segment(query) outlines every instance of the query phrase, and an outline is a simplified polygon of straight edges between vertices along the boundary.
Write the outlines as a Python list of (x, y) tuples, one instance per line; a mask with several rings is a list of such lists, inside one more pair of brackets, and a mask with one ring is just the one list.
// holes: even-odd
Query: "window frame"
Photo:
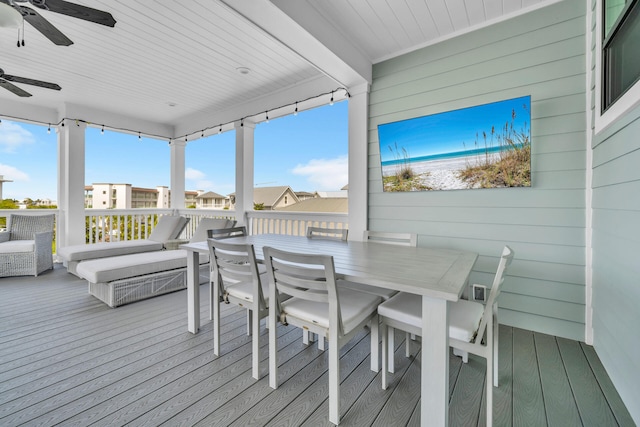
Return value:
[(640, 78), (630, 87), (616, 100), (612, 103), (603, 112), (605, 79), (604, 66), (604, 50), (605, 42), (608, 43), (617, 32), (623, 19), (629, 12), (632, 6), (640, 0), (635, 0), (626, 5), (624, 10), (620, 15), (606, 40), (604, 38), (604, 10), (605, 4), (604, 0), (599, 0), (596, 6), (595, 29), (590, 36), (595, 37), (595, 49), (593, 53), (595, 56), (596, 70), (595, 81), (595, 130), (596, 134), (606, 129), (618, 119), (638, 105), (640, 105)]

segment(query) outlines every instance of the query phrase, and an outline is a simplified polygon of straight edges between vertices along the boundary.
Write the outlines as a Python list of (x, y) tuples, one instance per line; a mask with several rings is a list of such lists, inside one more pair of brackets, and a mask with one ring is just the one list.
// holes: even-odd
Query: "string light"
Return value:
[[(335, 98), (334, 96), (337, 91), (344, 90), (346, 98), (350, 98), (350, 94), (346, 88), (341, 87), (328, 92), (324, 93), (301, 100), (295, 101), (294, 103), (282, 105), (271, 109), (271, 111), (277, 111), (295, 105), (293, 115), (296, 117), (299, 111), (298, 105), (299, 103), (323, 97), (329, 94), (331, 95), (330, 101), (330, 105), (334, 104)], [(101, 134), (104, 135), (105, 124), (92, 123), (82, 119), (63, 118), (58, 122), (53, 124), (54, 126), (65, 127), (65, 120), (74, 120), (78, 127), (81, 123), (101, 128)], [(141, 131), (123, 128), (111, 127), (109, 129), (132, 134), (138, 133), (139, 139), (141, 139)], [(261, 113), (255, 113), (239, 118), (241, 127), (244, 127), (244, 119), (255, 117)], [(145, 134), (150, 137), (160, 139), (166, 139), (165, 135)], [(204, 137), (204, 133), (208, 130), (215, 129), (216, 126), (206, 128), (201, 130), (201, 137)], [(217, 125), (219, 134), (222, 134), (224, 124)], [(265, 120), (269, 122), (268, 111), (265, 111)], [(20, 117), (7, 117), (10, 119), (24, 120)], [(225, 124), (237, 123), (238, 118)], [(188, 142), (188, 135), (184, 135), (185, 142)], [(174, 138), (169, 138), (169, 144), (171, 145)], [(51, 123), (48, 123), (48, 134), (50, 131)], [(46, 122), (38, 122), (42, 125), (47, 124)], [(2, 120), (0, 120), (0, 125), (2, 124)], [(178, 140), (181, 136), (176, 137)]]
[(141, 140), (141, 134), (142, 133), (138, 132), (138, 138), (140, 142)]

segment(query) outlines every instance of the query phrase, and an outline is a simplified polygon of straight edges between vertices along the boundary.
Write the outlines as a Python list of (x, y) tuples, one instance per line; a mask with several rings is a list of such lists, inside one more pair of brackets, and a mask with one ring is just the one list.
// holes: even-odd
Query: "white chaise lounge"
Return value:
[(146, 252), (159, 251), (163, 250), (165, 242), (178, 238), (178, 237), (190, 219), (180, 216), (165, 215), (160, 218), (156, 226), (146, 239), (142, 239), (117, 242), (110, 242), (75, 245), (58, 248), (57, 255), (63, 260), (64, 264), (67, 268), (68, 272), (80, 277), (77, 271), (77, 267), (80, 262), (93, 259), (102, 258)]
[[(157, 251), (132, 254), (88, 260), (83, 261), (77, 265), (77, 275), (87, 280), (89, 293), (104, 302), (111, 307), (115, 307), (186, 288), (187, 251), (180, 249), (174, 250)], [(226, 228), (236, 223), (232, 220), (207, 218), (202, 218), (193, 236), (188, 242), (204, 241), (207, 237), (207, 229)], [(200, 255), (200, 282), (205, 283), (209, 281), (209, 255), (205, 253)]]

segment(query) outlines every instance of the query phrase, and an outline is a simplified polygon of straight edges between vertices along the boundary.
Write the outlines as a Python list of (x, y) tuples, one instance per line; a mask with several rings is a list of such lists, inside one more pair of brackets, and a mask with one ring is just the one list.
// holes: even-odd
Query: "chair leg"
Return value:
[(258, 311), (254, 312), (254, 310), (247, 310), (252, 321), (252, 330), (253, 334), (252, 341), (252, 374), (254, 379), (259, 379), (259, 356), (260, 322), (260, 317), (257, 312)]
[(395, 347), (394, 340), (395, 330), (393, 327), (387, 326), (387, 351), (389, 355), (387, 359), (388, 359), (388, 366), (387, 368), (389, 373), (394, 373), (394, 355)]
[(278, 365), (277, 354), (277, 334), (276, 313), (275, 309), (270, 308), (269, 311), (268, 321), (269, 325), (269, 334), (268, 332), (269, 340), (269, 384), (271, 388), (276, 389), (278, 388), (278, 377), (277, 369)]
[(309, 331), (305, 329), (302, 329), (303, 343), (304, 345), (308, 345), (310, 341), (309, 338)]
[(212, 290), (211, 295), (211, 308), (210, 312), (213, 324), (213, 336), (214, 350), (213, 348), (214, 355), (219, 356), (220, 352), (220, 311), (219, 294), (220, 288), (218, 282), (213, 282), (215, 283), (211, 283)]
[[(382, 365), (381, 380), (381, 385), (383, 390), (386, 390), (388, 385), (387, 382), (387, 373), (388, 369), (387, 368), (388, 364), (387, 360), (389, 356), (388, 348), (387, 343), (388, 338), (387, 337), (387, 327), (385, 323), (382, 323), (380, 330), (380, 333), (382, 337), (382, 343), (381, 347), (382, 355), (381, 361)], [(390, 356), (393, 357), (393, 354)]]
[(491, 360), (487, 359), (486, 385), (486, 426), (492, 426), (493, 393), (493, 364)]
[(324, 337), (319, 335), (318, 333), (317, 335), (313, 334), (316, 336), (317, 340), (317, 344), (318, 348), (320, 351), (324, 351), (325, 349), (325, 339)]
[(370, 324), (371, 334), (370, 332), (371, 348), (371, 367), (370, 367), (373, 372), (379, 372), (380, 368), (379, 351), (379, 325), (378, 316), (376, 316), (371, 320)]
[(413, 335), (407, 332), (406, 334), (405, 341), (405, 355), (408, 359), (411, 355), (411, 352), (410, 343), (412, 339), (411, 336)]
[(340, 397), (340, 385), (339, 381), (340, 377), (339, 354), (339, 346), (337, 334), (330, 333), (329, 336), (329, 393), (329, 421), (338, 426), (340, 419), (340, 411), (339, 407)]
[(498, 348), (499, 326), (496, 318), (494, 318), (493, 323), (493, 357), (492, 355), (493, 361), (493, 385), (497, 388), (499, 383), (498, 378)]
[(251, 336), (253, 331), (252, 312), (252, 310), (248, 309), (246, 310), (247, 324), (247, 336)]

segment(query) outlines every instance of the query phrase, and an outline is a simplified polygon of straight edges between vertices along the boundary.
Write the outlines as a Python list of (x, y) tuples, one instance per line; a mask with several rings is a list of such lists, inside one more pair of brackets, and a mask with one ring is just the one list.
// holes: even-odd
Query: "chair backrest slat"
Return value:
[(346, 241), (348, 236), (348, 229), (338, 229), (318, 227), (307, 227), (306, 237), (310, 238), (325, 239)]
[(386, 244), (395, 245), (417, 247), (417, 234), (413, 233), (406, 233), (384, 232), (373, 231), (365, 230), (363, 238), (365, 242)]
[(218, 229), (211, 229), (207, 231), (208, 238), (213, 238), (218, 240), (235, 237), (247, 236), (246, 226), (236, 226), (238, 227), (233, 227)]

